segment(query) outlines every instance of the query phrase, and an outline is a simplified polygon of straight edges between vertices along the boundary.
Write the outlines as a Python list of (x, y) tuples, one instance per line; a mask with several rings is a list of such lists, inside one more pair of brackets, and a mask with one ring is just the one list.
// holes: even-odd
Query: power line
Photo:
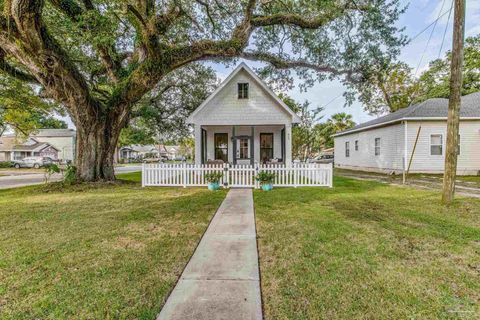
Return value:
[(449, 21), (450, 19), (453, 6), (453, 1), (455, 0), (452, 0), (451, 6), (450, 8), (448, 17), (444, 32), (442, 40), (441, 45), (438, 56), (438, 58), (439, 60), (442, 52), (442, 51), (446, 34), (448, 27)]
[(452, 10), (447, 10), (449, 11), (446, 11), (442, 14), (435, 20), (433, 22), (423, 29), (413, 37), (410, 39), (410, 43), (411, 42), (417, 38), (427, 30), (440, 19)]
[(328, 102), (324, 105), (321, 107), (324, 108), (326, 107), (333, 102), (341, 96), (344, 94), (342, 93), (341, 93), (335, 97)]
[(438, 21), (441, 17), (441, 15), (440, 15), (443, 9), (446, 0), (443, 0), (442, 5), (439, 11), (439, 15), (435, 21), (434, 22), (432, 30), (430, 34), (427, 42), (420, 59), (415, 72), (414, 77), (416, 77), (418, 71), (425, 55), (427, 49), (436, 27)]

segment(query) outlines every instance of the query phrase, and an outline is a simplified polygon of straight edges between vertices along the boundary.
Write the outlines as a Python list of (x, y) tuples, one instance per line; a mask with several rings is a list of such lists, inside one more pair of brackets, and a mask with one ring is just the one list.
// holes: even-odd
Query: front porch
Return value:
[(195, 163), (200, 164), (227, 163), (235, 165), (252, 165), (260, 163), (264, 164), (273, 163), (283, 164), (290, 166), (292, 162), (291, 153), (291, 124), (280, 124), (276, 125), (195, 125), (195, 141), (201, 143), (196, 143), (195, 148)]

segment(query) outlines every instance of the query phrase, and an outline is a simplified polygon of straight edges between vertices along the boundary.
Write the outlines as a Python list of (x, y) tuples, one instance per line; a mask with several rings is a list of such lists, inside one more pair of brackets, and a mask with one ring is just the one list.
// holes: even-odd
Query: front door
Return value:
[(244, 137), (237, 139), (237, 146), (236, 150), (237, 154), (236, 156), (237, 160), (240, 160), (240, 164), (245, 164), (243, 163), (244, 161), (247, 165), (246, 161), (250, 159), (250, 139), (245, 137)]

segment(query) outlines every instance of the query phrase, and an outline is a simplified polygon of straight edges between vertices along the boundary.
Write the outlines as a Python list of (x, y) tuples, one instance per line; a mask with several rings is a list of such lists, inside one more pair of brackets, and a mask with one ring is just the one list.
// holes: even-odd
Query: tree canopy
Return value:
[[(374, 66), (383, 65), (395, 57), (406, 40), (394, 23), (403, 11), (398, 0), (306, 0), (302, 1), (286, 0), (259, 1), (255, 0), (227, 1), (213, 0), (0, 0), (0, 70), (18, 79), (39, 85), (46, 96), (63, 105), (77, 127), (77, 173), (79, 178), (85, 180), (113, 179), (113, 156), (121, 130), (127, 125), (133, 114), (135, 105), (147, 94), (167, 81), (169, 75), (196, 62), (208, 60), (230, 62), (238, 58), (265, 62), (268, 66), (261, 71), (264, 75), (291, 85), (294, 70), (305, 86), (313, 85), (314, 81), (338, 78), (350, 89), (360, 88), (369, 80), (366, 76)], [(351, 89), (347, 97), (352, 98)]]
[(37, 129), (44, 128), (67, 128), (66, 123), (53, 117), (52, 113), (59, 111), (58, 106), (39, 97), (35, 92), (33, 87), (20, 81), (8, 76), (4, 76), (0, 75), (0, 136), (8, 130), (14, 130), (18, 135), (26, 136)]
[[(406, 63), (398, 62), (388, 64), (376, 72), (369, 74), (370, 80), (367, 85), (363, 86), (360, 91), (360, 99), (364, 104), (366, 111), (372, 114), (382, 114), (395, 111), (408, 106), (413, 103), (418, 103), (431, 98), (449, 98), (449, 91), (451, 52), (447, 52), (444, 58), (435, 60), (430, 63), (428, 69), (423, 72), (417, 79), (411, 69)], [(465, 40), (463, 74), (462, 95), (480, 91), (480, 34), (474, 37), (470, 37)]]

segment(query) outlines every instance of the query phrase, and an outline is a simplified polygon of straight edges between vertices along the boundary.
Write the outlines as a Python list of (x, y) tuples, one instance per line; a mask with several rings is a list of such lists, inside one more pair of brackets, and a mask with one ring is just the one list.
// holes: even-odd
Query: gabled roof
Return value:
[(33, 135), (30, 136), (37, 137), (75, 137), (77, 132), (73, 129), (39, 129), (35, 132), (31, 134)]
[(267, 85), (263, 80), (259, 78), (256, 74), (246, 63), (242, 62), (220, 85), (192, 114), (187, 118), (187, 123), (193, 124), (193, 118), (225, 87), (241, 70), (245, 70), (265, 91), (269, 95), (288, 113), (292, 116), (292, 123), (298, 123), (301, 121), (300, 117), (287, 106)]
[[(446, 120), (448, 116), (448, 99), (442, 98), (433, 98), (425, 101), (372, 120), (358, 125), (350, 129), (338, 133), (332, 136), (340, 136), (345, 134), (367, 130), (373, 128), (396, 123), (405, 120)], [(461, 97), (460, 117), (462, 119), (480, 119), (480, 92), (477, 92)]]
[(50, 144), (44, 142), (40, 142), (33, 138), (29, 138), (21, 143), (20, 144), (16, 136), (5, 136), (0, 138), (0, 151), (4, 152), (17, 151), (24, 151), (28, 152), (32, 151), (35, 152), (39, 152), (44, 149), (50, 147), (54, 148), (56, 151), (60, 151)]

